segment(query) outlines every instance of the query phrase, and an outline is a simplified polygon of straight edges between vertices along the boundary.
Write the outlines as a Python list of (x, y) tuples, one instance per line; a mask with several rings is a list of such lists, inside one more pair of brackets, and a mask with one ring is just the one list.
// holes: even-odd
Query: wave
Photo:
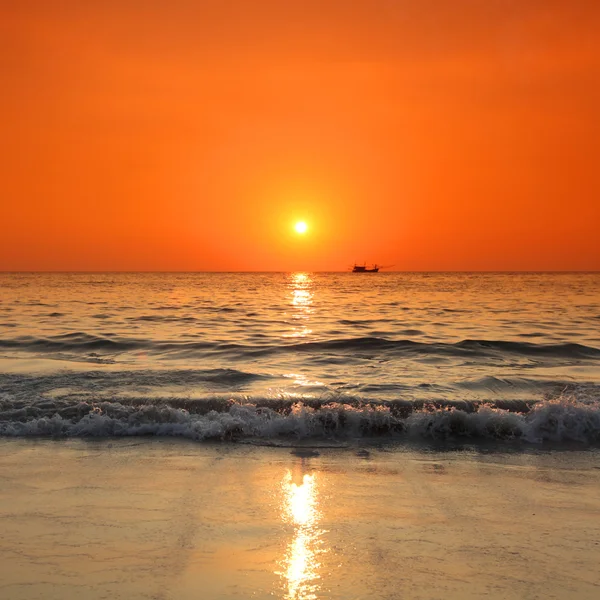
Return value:
[(456, 356), (485, 357), (501, 354), (513, 354), (527, 356), (540, 356), (562, 358), (600, 358), (600, 349), (574, 343), (550, 344), (538, 344), (526, 342), (501, 341), (493, 340), (465, 340), (455, 343), (427, 343), (410, 340), (391, 340), (375, 337), (361, 337), (297, 344), (287, 347), (288, 350), (307, 351), (319, 350), (324, 351), (377, 351), (394, 353), (399, 352), (406, 354), (432, 354)]
[(73, 332), (49, 337), (22, 336), (0, 339), (0, 348), (25, 351), (48, 352), (70, 351), (79, 352), (102, 350), (109, 352), (119, 352), (141, 350), (160, 353), (169, 352), (207, 352), (256, 356), (288, 352), (352, 354), (358, 351), (386, 353), (392, 355), (436, 355), (481, 358), (508, 355), (565, 359), (600, 359), (600, 349), (576, 343), (538, 344), (532, 342), (493, 340), (465, 340), (455, 343), (426, 343), (407, 339), (393, 340), (377, 337), (366, 337), (344, 338), (300, 343), (251, 345), (228, 342), (180, 341), (156, 341), (140, 338), (127, 338), (110, 334), (94, 335), (83, 332)]
[[(131, 390), (171, 388), (176, 385), (187, 388), (204, 384), (233, 387), (268, 378), (266, 374), (249, 372), (231, 368), (208, 368), (198, 369), (113, 371), (61, 371), (33, 376), (28, 374), (10, 373), (0, 373), (0, 389), (6, 392), (0, 399), (0, 409), (15, 400), (32, 403), (31, 398), (51, 392), (57, 398), (65, 395), (82, 394), (81, 390), (98, 395), (102, 393), (114, 395), (116, 389), (121, 393)], [(63, 393), (58, 396), (55, 391), (61, 389)]]
[(132, 317), (127, 317), (126, 320), (132, 322), (162, 322), (185, 323), (191, 323), (201, 321), (198, 318), (190, 316), (184, 317), (180, 316), (166, 315), (162, 315), (143, 315)]
[(370, 437), (382, 437), (392, 439), (470, 440), (519, 440), (531, 443), (558, 442), (600, 443), (600, 401), (586, 402), (566, 398), (532, 403), (509, 401), (492, 404), (460, 403), (351, 403), (333, 402), (312, 404), (295, 402), (273, 401), (261, 403), (243, 403), (218, 399), (214, 401), (187, 401), (185, 408), (174, 403), (156, 402), (69, 402), (44, 399), (32, 404), (18, 403), (5, 398), (0, 400), (0, 436), (98, 437), (127, 436), (176, 436), (201, 441), (215, 440), (234, 441), (262, 440), (273, 443), (277, 440), (328, 439), (352, 439)]
[(20, 336), (15, 338), (0, 340), (0, 348), (9, 349), (16, 349), (26, 351), (73, 351), (80, 350), (84, 351), (95, 350), (129, 350), (143, 348), (148, 344), (143, 340), (125, 339), (121, 338), (116, 340), (108, 337), (95, 335), (79, 332), (63, 334), (43, 338), (32, 336)]
[(527, 342), (499, 341), (477, 340), (465, 340), (454, 345), (455, 347), (471, 351), (475, 353), (490, 350), (523, 355), (528, 356), (553, 356), (561, 358), (595, 358), (600, 357), (600, 349), (576, 343), (542, 344), (538, 344)]

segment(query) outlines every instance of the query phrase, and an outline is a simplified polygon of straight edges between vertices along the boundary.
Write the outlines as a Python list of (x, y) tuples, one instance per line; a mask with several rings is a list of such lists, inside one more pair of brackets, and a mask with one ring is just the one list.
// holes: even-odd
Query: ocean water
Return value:
[(357, 440), (456, 439), (595, 444), (600, 443), (600, 274), (596, 273), (434, 273), (175, 273), (62, 273), (40, 274), (0, 273), (0, 436), (104, 436), (155, 435), (279, 445), (308, 440), (325, 444), (352, 443)]

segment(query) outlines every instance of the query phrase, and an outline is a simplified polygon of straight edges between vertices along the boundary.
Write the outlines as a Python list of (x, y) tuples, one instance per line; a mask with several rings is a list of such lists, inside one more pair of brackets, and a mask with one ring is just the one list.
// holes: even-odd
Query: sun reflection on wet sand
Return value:
[(320, 577), (319, 573), (320, 563), (317, 556), (325, 551), (322, 547), (321, 537), (323, 532), (318, 526), (321, 516), (318, 506), (318, 497), (317, 480), (315, 474), (304, 474), (299, 485), (293, 481), (292, 473), (288, 470), (282, 482), (283, 494), (283, 506), (282, 514), (284, 521), (294, 527), (293, 537), (287, 548), (282, 564), (283, 569), (278, 573), (285, 581), (287, 588), (287, 593), (284, 597), (289, 600), (314, 600), (320, 587), (318, 581)]

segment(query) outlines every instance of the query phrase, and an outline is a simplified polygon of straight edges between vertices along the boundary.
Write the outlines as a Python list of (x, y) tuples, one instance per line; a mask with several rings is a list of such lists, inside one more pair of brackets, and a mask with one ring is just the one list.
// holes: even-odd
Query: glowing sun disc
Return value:
[(300, 221), (295, 224), (294, 228), (295, 230), (298, 234), (302, 234), (306, 233), (308, 229), (308, 225), (304, 221)]

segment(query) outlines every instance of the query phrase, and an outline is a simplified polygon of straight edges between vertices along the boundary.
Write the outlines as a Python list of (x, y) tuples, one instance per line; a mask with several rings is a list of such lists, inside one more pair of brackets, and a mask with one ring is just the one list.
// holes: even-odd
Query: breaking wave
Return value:
[(531, 443), (556, 442), (600, 443), (600, 404), (597, 400), (583, 401), (565, 398), (530, 403), (509, 401), (486, 404), (466, 402), (411, 403), (407, 402), (371, 403), (354, 402), (304, 403), (280, 400), (266, 400), (262, 403), (244, 403), (222, 399), (168, 403), (164, 402), (76, 402), (44, 399), (34, 403), (18, 402), (5, 397), (0, 399), (0, 436), (96, 437), (129, 436), (173, 436), (202, 441), (214, 440), (227, 441), (262, 440), (269, 443), (279, 439), (297, 440), (316, 439), (352, 440), (357, 438), (380, 437), (391, 439), (488, 440), (520, 440)]

